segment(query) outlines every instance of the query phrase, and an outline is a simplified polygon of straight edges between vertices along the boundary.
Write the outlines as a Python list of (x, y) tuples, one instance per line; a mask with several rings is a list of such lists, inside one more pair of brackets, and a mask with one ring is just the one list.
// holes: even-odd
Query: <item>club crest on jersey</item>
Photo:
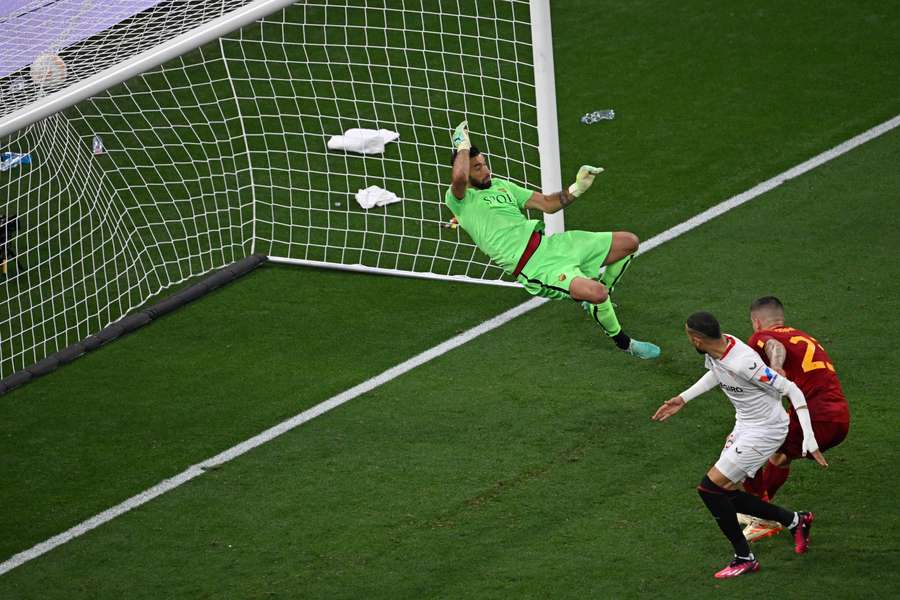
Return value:
[(777, 378), (777, 374), (772, 371), (767, 367), (763, 370), (763, 374), (759, 377), (759, 381), (766, 383), (771, 383)]

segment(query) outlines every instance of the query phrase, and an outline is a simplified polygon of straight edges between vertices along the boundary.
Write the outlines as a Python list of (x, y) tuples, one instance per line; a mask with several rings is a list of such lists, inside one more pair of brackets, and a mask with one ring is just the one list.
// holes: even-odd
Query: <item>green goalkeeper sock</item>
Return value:
[(622, 330), (611, 301), (608, 297), (605, 301), (599, 304), (589, 304), (589, 311), (592, 317), (601, 327), (606, 334), (613, 339), (613, 340), (620, 349), (628, 349), (630, 342), (630, 338)]
[(611, 294), (635, 255), (631, 254), (607, 266), (600, 280), (600, 281), (607, 289)]
[(588, 310), (591, 316), (601, 327), (606, 335), (612, 338), (618, 347), (626, 349), (630, 342), (630, 338), (623, 333), (611, 301), (608, 297), (605, 301), (599, 304), (587, 304)]

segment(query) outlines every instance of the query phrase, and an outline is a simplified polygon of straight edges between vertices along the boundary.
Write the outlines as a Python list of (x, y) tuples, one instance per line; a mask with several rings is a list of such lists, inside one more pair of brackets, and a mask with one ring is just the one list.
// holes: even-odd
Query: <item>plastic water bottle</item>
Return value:
[(99, 135), (94, 135), (92, 142), (92, 150), (94, 155), (100, 155), (105, 154), (106, 150), (101, 138)]
[(21, 165), (27, 165), (31, 164), (31, 157), (29, 153), (25, 153), (3, 152), (0, 156), (0, 172), (6, 171), (14, 167)]
[(615, 118), (615, 113), (613, 109), (608, 109), (604, 110), (600, 110), (585, 114), (581, 118), (581, 122), (585, 124), (592, 124), (602, 120), (611, 120)]

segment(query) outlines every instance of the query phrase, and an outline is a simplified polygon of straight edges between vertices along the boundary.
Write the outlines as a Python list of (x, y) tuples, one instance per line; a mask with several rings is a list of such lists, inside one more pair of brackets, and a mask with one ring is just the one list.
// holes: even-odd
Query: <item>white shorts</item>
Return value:
[(735, 428), (728, 437), (715, 467), (733, 483), (739, 483), (748, 477), (752, 478), (756, 472), (780, 447), (786, 438), (788, 429), (786, 424), (784, 428), (766, 429), (747, 429)]

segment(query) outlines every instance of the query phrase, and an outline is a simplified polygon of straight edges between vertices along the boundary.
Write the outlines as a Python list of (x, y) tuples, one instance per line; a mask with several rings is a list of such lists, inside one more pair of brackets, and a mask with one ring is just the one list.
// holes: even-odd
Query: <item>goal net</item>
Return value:
[[(555, 152), (555, 106), (551, 109), (553, 136), (539, 138), (532, 8), (528, 0), (314, 0), (296, 3), (257, 0), (153, 1), (30, 0), (16, 3), (0, 21), (4, 57), (0, 59), (0, 150), (8, 160), (0, 174), (0, 249), (5, 271), (0, 276), (0, 377), (6, 376), (111, 324), (165, 289), (256, 252), (273, 260), (395, 274), (506, 284), (502, 274), (451, 221), (443, 200), (450, 174), (449, 134), (459, 121), (468, 119), (474, 143), (487, 153), (494, 173), (536, 190), (547, 186), (548, 148)], [(390, 131), (398, 137), (375, 155), (328, 149), (328, 140), (354, 128)], [(396, 194), (398, 202), (364, 209), (355, 194), (372, 185)], [(32, 64), (49, 56), (62, 62), (33, 77)]]

